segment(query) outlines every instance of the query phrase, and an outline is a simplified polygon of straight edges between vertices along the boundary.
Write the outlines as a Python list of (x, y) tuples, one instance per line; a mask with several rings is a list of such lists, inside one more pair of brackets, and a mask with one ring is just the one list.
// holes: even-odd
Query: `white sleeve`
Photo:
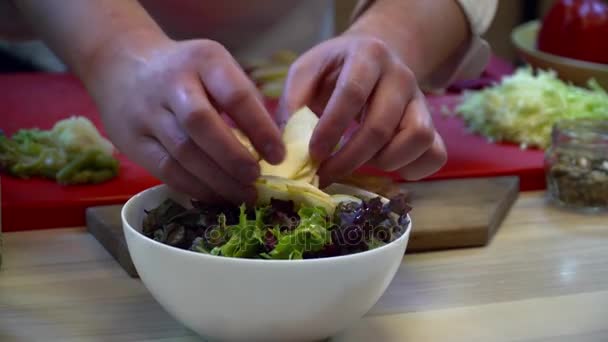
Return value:
[[(471, 39), (458, 51), (437, 69), (425, 84), (420, 85), (426, 89), (442, 89), (459, 80), (473, 78), (479, 76), (485, 68), (489, 60), (491, 53), (491, 49), (488, 43), (481, 37), (489, 28), (494, 18), (498, 4), (498, 0), (454, 0), (459, 3), (468, 21), (471, 34)], [(353, 19), (357, 17), (371, 5), (374, 0), (359, 0), (353, 14)]]
[(498, 0), (457, 0), (464, 12), (469, 22), (470, 28), (474, 35), (479, 36), (483, 35), (487, 31), (491, 24), (497, 10)]

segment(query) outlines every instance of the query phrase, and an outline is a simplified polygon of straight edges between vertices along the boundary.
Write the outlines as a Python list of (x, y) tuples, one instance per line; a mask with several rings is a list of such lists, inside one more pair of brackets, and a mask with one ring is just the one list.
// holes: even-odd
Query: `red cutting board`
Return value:
[[(469, 132), (461, 119), (441, 114), (445, 106), (451, 113), (461, 98), (457, 95), (444, 95), (446, 96), (429, 97), (428, 101), (431, 109), (435, 126), (445, 142), (448, 155), (448, 163), (438, 172), (427, 179), (432, 180), (515, 175), (520, 177), (520, 191), (526, 191), (541, 190), (545, 189), (544, 152), (536, 149), (524, 150), (514, 144), (501, 144), (491, 143), (485, 138)], [(361, 170), (373, 174), (380, 174), (377, 170), (366, 168)]]
[[(61, 186), (49, 180), (37, 179), (24, 180), (2, 175), (0, 180), (2, 184), (2, 230), (6, 231), (77, 226), (82, 226), (85, 222), (85, 208), (100, 203), (113, 204), (123, 202), (131, 195), (159, 183), (144, 170), (121, 155), (119, 177), (101, 185), (69, 186)], [(45, 74), (17, 74), (0, 76), (0, 127), (8, 136), (21, 128), (31, 128), (50, 129), (58, 120), (74, 115), (81, 115), (89, 118), (99, 127), (101, 132), (105, 135), (96, 112), (96, 107), (78, 80), (70, 76)]]
[[(97, 185), (63, 187), (51, 181), (38, 179), (23, 180), (2, 175), (2, 230), (6, 232), (30, 229), (42, 229), (85, 225), (85, 211), (86, 207), (122, 203), (134, 194), (159, 182), (140, 167), (120, 156), (121, 168), (119, 176), (110, 182)], [(456, 95), (429, 98), (429, 102), (435, 113), (435, 124), (446, 142), (450, 160), (443, 169), (428, 179), (464, 178), (509, 175), (520, 176), (521, 190), (544, 189), (543, 153), (539, 151), (522, 151), (517, 146), (490, 144), (484, 138), (466, 133), (463, 123), (458, 119), (441, 117), (439, 108), (445, 105), (451, 106), (459, 100)], [(47, 74), (0, 75), (0, 129), (10, 135), (20, 128), (51, 128), (56, 121), (74, 115), (88, 116), (104, 132), (100, 126), (95, 106), (78, 80), (69, 75)], [(378, 174), (376, 170), (363, 168), (364, 172)]]

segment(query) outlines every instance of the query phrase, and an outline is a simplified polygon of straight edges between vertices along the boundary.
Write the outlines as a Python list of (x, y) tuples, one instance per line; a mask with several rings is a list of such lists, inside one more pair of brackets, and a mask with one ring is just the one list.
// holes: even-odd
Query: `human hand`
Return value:
[(285, 154), (279, 129), (266, 110), (254, 86), (227, 51), (218, 43), (207, 40), (176, 42), (166, 39), (146, 42), (146, 37), (116, 43), (95, 60), (85, 82), (99, 107), (103, 123), (110, 138), (121, 152), (176, 190), (186, 193), (202, 201), (252, 201), (255, 197), (254, 181), (260, 174), (258, 162), (234, 136), (228, 124), (220, 115), (223, 111), (250, 140), (262, 157), (271, 163), (281, 162)]
[[(290, 69), (280, 103), (280, 114), (283, 120), (296, 109), (306, 104), (321, 116), (312, 138), (310, 152), (314, 159), (323, 162), (318, 172), (323, 186), (351, 173), (364, 164), (372, 165), (387, 171), (396, 171), (407, 180), (417, 180), (436, 172), (447, 160), (444, 142), (435, 130), (423, 95), (412, 72), (389, 46), (379, 39), (368, 36), (351, 34), (329, 40), (315, 47), (297, 59)], [(336, 153), (332, 152), (353, 120), (359, 121), (360, 125), (352, 136)]]

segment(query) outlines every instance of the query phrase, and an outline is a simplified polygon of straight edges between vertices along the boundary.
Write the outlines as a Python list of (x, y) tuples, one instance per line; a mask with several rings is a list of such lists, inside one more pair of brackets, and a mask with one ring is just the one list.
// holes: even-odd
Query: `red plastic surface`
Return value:
[[(432, 109), (435, 126), (445, 142), (448, 154), (448, 162), (441, 170), (426, 180), (432, 180), (500, 176), (515, 175), (520, 177), (520, 191), (545, 190), (544, 153), (539, 150), (522, 150), (519, 146), (512, 144), (497, 144), (488, 142), (485, 138), (468, 132), (463, 121), (458, 118), (445, 116), (440, 114), (444, 106), (452, 110), (459, 100), (459, 95), (448, 95), (439, 97), (430, 97), (428, 102)], [(389, 175), (396, 179), (400, 179), (394, 174), (387, 174), (371, 168), (362, 168), (362, 172), (378, 175)]]
[[(22, 180), (2, 174), (2, 231), (52, 228), (85, 225), (85, 209), (90, 206), (123, 203), (132, 195), (159, 182), (140, 167), (120, 156), (121, 168), (119, 177), (107, 183), (96, 185), (64, 187), (48, 180), (36, 179)], [(457, 95), (429, 97), (429, 102), (435, 113), (435, 122), (447, 145), (450, 160), (443, 169), (428, 179), (440, 179), (508, 175), (520, 175), (522, 191), (544, 189), (543, 154), (539, 151), (522, 151), (517, 146), (489, 144), (484, 138), (466, 133), (462, 122), (454, 118), (444, 118), (439, 114), (441, 105), (451, 106), (457, 102)], [(74, 115), (87, 116), (100, 127), (95, 106), (78, 80), (68, 75), (36, 74), (0, 75), (0, 128), (8, 135), (20, 128), (37, 127), (48, 130), (57, 120)], [(367, 173), (384, 174), (376, 170), (364, 168)]]
[[(144, 170), (121, 155), (119, 158), (121, 165), (119, 177), (101, 185), (71, 186), (61, 186), (51, 180), (35, 179), (24, 180), (11, 177), (4, 174), (0, 178), (2, 191), (2, 231), (9, 231), (78, 226), (85, 225), (85, 209), (90, 206), (122, 203), (132, 195), (159, 182)], [(94, 104), (78, 80), (70, 76), (64, 75), (32, 74), (19, 74), (0, 76), (0, 127), (8, 136), (21, 128), (31, 128), (50, 129), (56, 121), (74, 115), (81, 115), (90, 118), (97, 126), (101, 127)]]

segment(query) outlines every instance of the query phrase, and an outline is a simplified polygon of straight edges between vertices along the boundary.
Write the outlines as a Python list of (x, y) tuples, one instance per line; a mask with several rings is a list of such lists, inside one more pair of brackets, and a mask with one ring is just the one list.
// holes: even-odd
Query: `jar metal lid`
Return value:
[(569, 119), (559, 121), (554, 125), (552, 135), (553, 143), (557, 144), (570, 143), (568, 142), (592, 145), (608, 145), (608, 120), (594, 119)]

